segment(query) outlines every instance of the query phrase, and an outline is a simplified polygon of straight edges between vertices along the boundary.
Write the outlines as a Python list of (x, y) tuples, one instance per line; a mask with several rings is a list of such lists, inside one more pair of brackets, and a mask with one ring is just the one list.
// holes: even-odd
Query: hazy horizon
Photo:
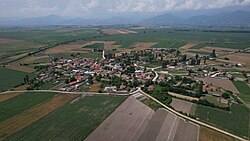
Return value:
[(215, 14), (225, 12), (229, 12), (237, 10), (248, 10), (250, 7), (250, 0), (206, 0), (202, 1), (198, 0), (129, 0), (125, 1), (121, 0), (76, 0), (72, 1), (68, 0), (57, 0), (53, 1), (45, 0), (21, 0), (23, 1), (15, 0), (0, 0), (0, 17), (25, 18), (40, 17), (52, 15), (55, 15), (63, 17), (81, 17), (89, 19), (93, 19), (96, 18), (100, 19), (113, 17), (120, 16), (129, 16), (133, 17), (138, 15), (147, 17), (162, 14), (170, 13), (175, 14), (181, 17), (188, 16), (194, 16), (200, 14)]

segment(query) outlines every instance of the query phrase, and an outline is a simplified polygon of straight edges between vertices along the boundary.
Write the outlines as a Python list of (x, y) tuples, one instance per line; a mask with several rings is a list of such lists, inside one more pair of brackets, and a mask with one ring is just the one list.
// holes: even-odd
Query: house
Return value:
[(106, 92), (116, 92), (117, 91), (117, 87), (115, 86), (111, 86), (109, 87), (105, 87), (104, 90)]

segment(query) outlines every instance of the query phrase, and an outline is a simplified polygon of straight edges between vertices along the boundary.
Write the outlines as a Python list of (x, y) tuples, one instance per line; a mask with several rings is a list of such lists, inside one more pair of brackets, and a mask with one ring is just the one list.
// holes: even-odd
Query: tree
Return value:
[(168, 62), (164, 61), (162, 63), (162, 68), (167, 68), (167, 63)]
[(182, 61), (186, 61), (187, 59), (187, 55), (185, 53), (182, 57)]
[(197, 53), (195, 57), (197, 60), (199, 57), (199, 55)]
[(216, 51), (215, 48), (212, 52), (211, 57), (216, 58)]
[(226, 92), (222, 94), (222, 97), (225, 99), (229, 99), (230, 97), (230, 96), (229, 92)]

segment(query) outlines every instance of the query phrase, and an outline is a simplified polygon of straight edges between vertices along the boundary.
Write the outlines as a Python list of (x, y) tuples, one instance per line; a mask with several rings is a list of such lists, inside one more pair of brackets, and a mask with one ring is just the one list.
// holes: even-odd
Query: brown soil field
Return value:
[(196, 141), (198, 140), (199, 126), (189, 122), (186, 122), (184, 119), (180, 118), (164, 109), (161, 109), (155, 112), (146, 129), (142, 135), (139, 139), (139, 141), (154, 141), (152, 140), (161, 141), (165, 140), (172, 141)]
[(102, 29), (102, 32), (107, 34), (110, 35), (125, 34), (134, 34), (138, 32), (136, 32), (131, 30), (123, 29)]
[(21, 92), (11, 92), (13, 93), (1, 94), (0, 95), (0, 102), (4, 101), (11, 98), (16, 96), (22, 94)]
[(115, 50), (113, 49), (119, 50), (120, 48), (119, 49), (120, 45), (115, 45), (116, 41), (104, 41), (103, 44), (104, 42), (104, 46), (105, 50)]
[(64, 45), (60, 45), (58, 46), (45, 51), (45, 54), (49, 55), (50, 54), (56, 54), (65, 53), (69, 53), (71, 51), (88, 51), (93, 49), (86, 48), (82, 48), (85, 46), (90, 44), (88, 43), (84, 42), (86, 43), (72, 43)]
[(191, 48), (201, 43), (193, 42), (192, 42), (190, 43), (189, 43), (181, 47), (180, 46), (180, 50), (186, 50)]
[(23, 90), (27, 90), (27, 87), (31, 86), (27, 84), (23, 85), (20, 86), (15, 88), (14, 90), (16, 91)]
[(186, 96), (179, 94), (171, 92), (168, 92), (168, 94), (169, 94), (176, 97), (183, 99), (186, 99), (191, 101), (194, 100), (198, 101), (200, 99), (188, 96)]
[(21, 63), (27, 63), (28, 64), (40, 59), (46, 58), (50, 57), (47, 55), (43, 55), (45, 56), (33, 56), (25, 58), (19, 61)]
[(115, 110), (107, 119), (88, 136), (85, 140), (86, 141), (102, 140), (105, 141), (123, 141), (134, 140), (138, 140), (138, 139), (145, 129), (149, 120), (152, 116), (154, 113), (154, 111), (145, 105), (135, 99), (136, 98), (129, 97), (126, 101)]
[(178, 99), (173, 98), (173, 99), (170, 105), (176, 110), (179, 111), (181, 111), (188, 114), (193, 114), (195, 113), (191, 113), (191, 108), (192, 110), (193, 103)]
[(250, 64), (250, 55), (247, 53), (238, 53), (236, 54), (232, 54), (225, 56), (221, 57), (223, 58), (227, 57), (231, 60), (229, 61), (239, 62), (237, 63), (242, 63), (249, 66)]
[(99, 140), (108, 141), (152, 141), (164, 141), (162, 140), (175, 141), (177, 140), (182, 141), (197, 141), (198, 139), (199, 126), (189, 122), (187, 122), (173, 114), (164, 109), (160, 109), (155, 112), (145, 105), (136, 100), (135, 98), (130, 97), (113, 113), (95, 130), (84, 140), (87, 141)]
[(137, 42), (139, 43), (135, 43), (131, 46), (135, 47), (135, 50), (141, 50), (152, 49), (150, 48), (158, 44), (158, 42)]
[(7, 68), (19, 71), (30, 73), (35, 72), (35, 69), (31, 67), (25, 66), (21, 66), (18, 62), (14, 62), (10, 64), (9, 63), (9, 67), (8, 65)]
[(48, 101), (35, 106), (13, 117), (1, 123), (0, 124), (0, 130), (1, 128), (0, 136), (0, 140), (2, 140), (12, 134), (26, 127), (39, 119), (43, 117), (49, 113), (62, 106), (66, 103), (78, 97), (80, 95), (71, 95), (73, 94), (66, 95), (62, 94), (57, 96), (56, 96), (52, 99)]
[(227, 90), (229, 90), (235, 93), (239, 93), (239, 92), (232, 82), (231, 81), (227, 79), (214, 78), (208, 77), (204, 77), (206, 78), (198, 78), (196, 79), (201, 80), (205, 83), (211, 84), (217, 86), (217, 87), (221, 87)]
[(214, 50), (216, 50), (217, 53), (217, 51), (220, 52), (231, 52), (240, 51), (237, 49), (226, 48), (214, 47), (204, 47), (203, 49), (207, 50), (211, 52)]
[(0, 43), (6, 43), (13, 42), (17, 42), (21, 40), (10, 39), (0, 38)]
[(93, 84), (89, 90), (89, 92), (98, 92), (98, 90), (102, 89), (100, 88), (101, 84), (100, 83), (96, 83), (94, 84)]
[(199, 141), (237, 141), (237, 140), (233, 138), (221, 133), (208, 128), (204, 127), (201, 126), (200, 128)]

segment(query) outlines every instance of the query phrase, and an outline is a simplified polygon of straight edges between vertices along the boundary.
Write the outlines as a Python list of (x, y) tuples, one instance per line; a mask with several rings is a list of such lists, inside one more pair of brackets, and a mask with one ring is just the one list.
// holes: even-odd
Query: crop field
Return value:
[(138, 101), (134, 98), (130, 97), (112, 114), (93, 132), (87, 137), (86, 141), (101, 140), (117, 140), (121, 141), (134, 140), (142, 141), (165, 140), (180, 140), (197, 141), (198, 139), (199, 126), (186, 121), (163, 109), (158, 110), (155, 112), (151, 109)]
[(239, 141), (231, 137), (221, 133), (205, 127), (201, 126), (200, 129), (199, 137), (199, 141)]
[(75, 140), (83, 140), (104, 120), (126, 99), (126, 97), (118, 96), (84, 96), (76, 99), (69, 103), (68, 103), (38, 120), (34, 122), (28, 126), (6, 138), (6, 140), (31, 140), (29, 141), (38, 140), (65, 140), (63, 141), (70, 140), (68, 141)]
[(0, 97), (0, 102), (4, 101), (11, 98), (16, 96), (22, 94), (22, 92), (11, 92), (13, 93), (9, 93), (1, 94)]
[(192, 112), (195, 111), (195, 109), (191, 108), (194, 106), (195, 107), (193, 103), (182, 100), (177, 99), (173, 98), (171, 104), (170, 104), (175, 110), (184, 112), (185, 113), (193, 115), (196, 114)]
[(205, 122), (209, 124), (211, 124), (221, 128), (225, 130), (246, 138), (249, 138), (249, 109), (244, 106), (245, 105), (232, 104), (231, 107), (231, 112), (226, 111), (208, 107), (198, 105), (196, 109), (196, 117)]
[(52, 98), (55, 94), (53, 93), (25, 93), (21, 94), (6, 100), (1, 102), (0, 105), (1, 108), (0, 109), (1, 116), (0, 117), (0, 122), (4, 122), (3, 121), (8, 119), (25, 110), (30, 108), (31, 107), (48, 100)]
[[(121, 45), (126, 48), (127, 47), (131, 46), (133, 43), (138, 42), (158, 42), (160, 43), (154, 47), (163, 48), (179, 48), (183, 46), (189, 42), (200, 42), (201, 44), (202, 45), (196, 45), (201, 48), (207, 46), (209, 46), (227, 48), (244, 49), (249, 47), (249, 42), (250, 44), (249, 38), (250, 34), (248, 33), (235, 33), (215, 32), (217, 33), (212, 32), (208, 32), (186, 31), (177, 31), (169, 29), (155, 29), (151, 28), (153, 29), (146, 29), (134, 30), (138, 32), (137, 34), (121, 35), (116, 35), (106, 36), (98, 38), (95, 38), (95, 40), (106, 41), (117, 41), (117, 43), (115, 44)], [(209, 44), (212, 42), (214, 44)]]
[(231, 62), (232, 61), (233, 61), (237, 63), (241, 63), (248, 66), (250, 65), (250, 60), (249, 62), (250, 58), (250, 55), (246, 53), (236, 53), (238, 54), (233, 54), (227, 55), (222, 57), (222, 59), (225, 57), (229, 58)]
[[(35, 106), (28, 109), (5, 121), (1, 123), (0, 122), (0, 127), (2, 130), (2, 132), (0, 134), (0, 140), (7, 137), (12, 134), (24, 128), (43, 117), (49, 113), (62, 106), (66, 103), (73, 100), (74, 99), (80, 95), (65, 94), (61, 94), (54, 97), (48, 101), (44, 102), (40, 104), (35, 105)], [(39, 94), (43, 95), (42, 93)]]
[(250, 109), (250, 88), (246, 83), (246, 82), (237, 81), (233, 81), (234, 84), (239, 91), (240, 93), (238, 96), (243, 100), (249, 109)]
[(154, 113), (154, 111), (145, 105), (141, 103), (134, 98), (129, 97), (124, 103), (120, 106), (95, 130), (87, 137), (85, 141), (102, 140), (117, 140), (121, 141), (134, 140), (138, 140), (139, 136), (141, 135), (146, 127), (147, 123)]
[(6, 90), (12, 88), (14, 86), (21, 84), (23, 81), (23, 79), (28, 73), (23, 72), (19, 71), (12, 70), (7, 68), (2, 68), (1, 66), (0, 71), (0, 79), (1, 77), (0, 86), (0, 91)]
[(110, 35), (123, 34), (134, 34), (138, 32), (136, 32), (131, 30), (125, 29), (102, 29), (101, 31), (106, 34)]

